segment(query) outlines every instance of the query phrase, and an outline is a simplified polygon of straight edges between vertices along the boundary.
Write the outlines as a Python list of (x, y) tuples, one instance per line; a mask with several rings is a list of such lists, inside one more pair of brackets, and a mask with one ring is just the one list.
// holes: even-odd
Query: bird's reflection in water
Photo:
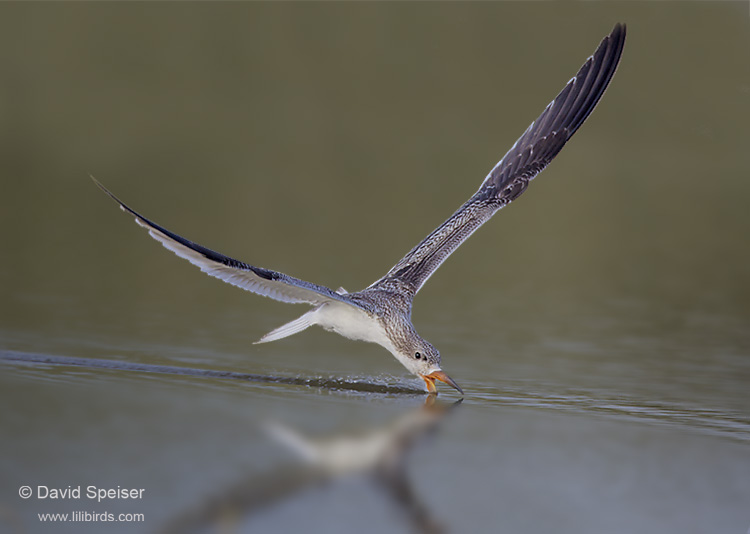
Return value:
[(445, 532), (439, 521), (435, 519), (416, 494), (407, 473), (407, 455), (421, 439), (434, 433), (446, 415), (462, 403), (444, 404), (436, 401), (435, 396), (429, 396), (424, 405), (409, 411), (385, 426), (356, 435), (346, 434), (318, 439), (309, 438), (279, 422), (268, 422), (265, 428), (271, 437), (288, 448), (298, 458), (293, 464), (279, 468), (262, 476), (254, 475), (172, 521), (161, 532), (168, 533), (201, 532), (218, 529), (223, 532), (239, 531), (243, 521), (250, 519), (254, 513), (260, 512), (321, 484), (332, 483), (343, 477), (360, 476), (369, 478), (400, 511), (400, 516), (416, 533), (436, 533)]

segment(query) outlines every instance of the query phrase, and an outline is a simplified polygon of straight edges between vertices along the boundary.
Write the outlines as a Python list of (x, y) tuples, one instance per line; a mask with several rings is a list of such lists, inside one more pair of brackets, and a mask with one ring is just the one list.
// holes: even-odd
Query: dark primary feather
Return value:
[(487, 176), (478, 191), (466, 203), (403, 258), (381, 279), (372, 284), (370, 288), (385, 288), (396, 284), (409, 287), (414, 295), (431, 275), (453, 251), (498, 210), (517, 198), (526, 190), (528, 183), (548, 165), (591, 113), (601, 98), (616, 70), (624, 46), (626, 30), (624, 25), (617, 24), (609, 35), (603, 39), (598, 48), (557, 96), (530, 126)]
[(595, 52), (584, 64), (577, 73), (531, 125), (490, 173), (483, 184), (491, 195), (491, 186), (498, 190), (513, 182), (516, 176), (535, 176), (553, 159), (591, 113), (599, 101), (614, 74), (622, 53), (625, 37), (625, 26), (617, 24), (609, 36), (605, 37)]
[(211, 276), (246, 290), (284, 302), (293, 303), (306, 303), (316, 305), (332, 301), (342, 302), (358, 308), (362, 307), (347, 296), (338, 294), (329, 288), (301, 280), (279, 272), (250, 265), (202, 246), (184, 238), (144, 217), (126, 205), (94, 178), (95, 184), (120, 205), (121, 209), (135, 217), (137, 223), (147, 229), (152, 236), (177, 255), (189, 261)]

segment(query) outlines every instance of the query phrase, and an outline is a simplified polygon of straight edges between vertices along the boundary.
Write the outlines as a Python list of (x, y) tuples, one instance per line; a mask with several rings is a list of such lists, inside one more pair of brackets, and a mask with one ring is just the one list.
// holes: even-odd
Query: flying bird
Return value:
[(349, 293), (342, 289), (334, 290), (275, 271), (247, 264), (187, 240), (141, 215), (126, 205), (94, 178), (94, 182), (166, 248), (195, 265), (209, 275), (241, 288), (282, 302), (308, 304), (313, 308), (296, 319), (266, 334), (256, 344), (284, 338), (316, 325), (351, 339), (376, 343), (387, 349), (411, 372), (423, 379), (430, 394), (437, 394), (436, 381), (440, 380), (464, 394), (459, 385), (442, 370), (440, 352), (418, 334), (411, 321), (411, 307), (415, 295), (434, 272), (468, 237), (502, 208), (520, 196), (533, 178), (547, 166), (593, 111), (615, 73), (625, 43), (626, 27), (618, 23), (575, 75), (488, 174), (475, 194), (454, 213), (409, 252), (381, 278), (363, 290)]

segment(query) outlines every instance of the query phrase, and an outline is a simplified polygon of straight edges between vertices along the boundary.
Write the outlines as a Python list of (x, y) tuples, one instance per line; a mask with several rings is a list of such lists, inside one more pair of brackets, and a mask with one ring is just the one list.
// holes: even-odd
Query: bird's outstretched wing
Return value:
[(162, 227), (139, 214), (126, 205), (94, 178), (92, 177), (97, 186), (118, 203), (122, 210), (134, 216), (136, 223), (148, 230), (149, 234), (166, 248), (200, 268), (204, 272), (223, 281), (254, 293), (287, 303), (303, 303), (317, 305), (332, 301), (343, 302), (359, 308), (360, 306), (345, 296), (337, 293), (327, 287), (318, 285), (295, 278), (282, 273), (246, 264), (192, 242)]
[(624, 45), (626, 30), (625, 25), (617, 24), (609, 35), (603, 39), (598, 48), (557, 96), (530, 126), (486, 177), (479, 189), (467, 202), (404, 257), (381, 279), (372, 284), (370, 288), (384, 287), (395, 282), (402, 288), (407, 287), (415, 294), (443, 261), (498, 210), (511, 202), (523, 193), (531, 180), (547, 166), (586, 119), (598, 103), (614, 74), (619, 62)]

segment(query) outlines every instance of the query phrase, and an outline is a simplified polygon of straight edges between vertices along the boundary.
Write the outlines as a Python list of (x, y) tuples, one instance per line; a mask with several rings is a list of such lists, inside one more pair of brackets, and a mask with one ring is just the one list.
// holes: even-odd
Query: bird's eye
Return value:
[(415, 354), (415, 358), (417, 359), (421, 359), (421, 354), (420, 352), (416, 352)]

